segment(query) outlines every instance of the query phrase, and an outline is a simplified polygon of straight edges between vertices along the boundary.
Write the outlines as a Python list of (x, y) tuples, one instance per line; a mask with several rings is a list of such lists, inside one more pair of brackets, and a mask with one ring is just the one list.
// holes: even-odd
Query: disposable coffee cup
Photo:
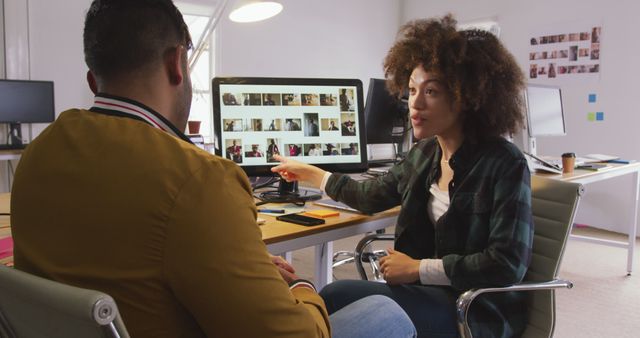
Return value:
[(563, 173), (572, 173), (574, 170), (575, 165), (576, 157), (575, 153), (565, 153), (563, 154), (562, 155), (562, 163)]

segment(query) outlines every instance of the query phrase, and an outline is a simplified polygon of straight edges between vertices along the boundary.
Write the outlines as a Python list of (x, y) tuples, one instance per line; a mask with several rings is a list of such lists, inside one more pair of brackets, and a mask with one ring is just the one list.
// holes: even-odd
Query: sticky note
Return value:
[(596, 112), (596, 121), (603, 121), (604, 119), (604, 113), (602, 112)]
[(339, 212), (334, 210), (323, 209), (319, 209), (317, 210), (310, 210), (305, 212), (305, 216), (306, 215), (313, 217), (325, 218), (339, 215)]
[(12, 237), (5, 237), (0, 239), (0, 259), (12, 256), (13, 254), (13, 242)]
[(596, 119), (596, 114), (593, 112), (589, 112), (587, 115), (588, 122), (589, 121), (595, 121)]
[(588, 102), (591, 103), (595, 103), (596, 101), (596, 94), (589, 94), (588, 97)]

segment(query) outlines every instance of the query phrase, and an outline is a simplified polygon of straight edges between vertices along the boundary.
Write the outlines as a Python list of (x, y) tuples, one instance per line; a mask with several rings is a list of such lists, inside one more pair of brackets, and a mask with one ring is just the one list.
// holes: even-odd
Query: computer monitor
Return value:
[(21, 148), (24, 146), (22, 140), (20, 123), (46, 123), (53, 122), (55, 118), (54, 91), (53, 81), (7, 80), (1, 79), (0, 82), (0, 123), (8, 123), (10, 128), (9, 133), (9, 144), (1, 146), (4, 148)]
[(543, 136), (559, 136), (566, 135), (565, 124), (563, 110), (561, 90), (560, 87), (535, 84), (529, 84), (526, 88), (524, 97), (525, 97), (527, 121), (529, 138), (529, 152), (536, 156), (536, 137)]
[(214, 125), (217, 146), (215, 154), (232, 160), (242, 167), (249, 176), (272, 176), (270, 168), (278, 163), (273, 156), (277, 154), (317, 166), (329, 171), (350, 172), (365, 171), (367, 166), (366, 142), (365, 138), (362, 84), (360, 80), (354, 79), (278, 78), (215, 77), (212, 82)]
[[(394, 161), (402, 150), (400, 148), (404, 140), (405, 135), (408, 131), (408, 111), (407, 102), (389, 93), (386, 87), (386, 79), (370, 78), (365, 110), (365, 120), (367, 143), (370, 147), (369, 162), (387, 162)], [(383, 150), (390, 149), (381, 145), (391, 145), (391, 154)]]
[(382, 79), (370, 78), (365, 110), (365, 121), (367, 141), (368, 144), (381, 144), (401, 142), (402, 137), (407, 123), (407, 103), (389, 93), (386, 87), (386, 80)]

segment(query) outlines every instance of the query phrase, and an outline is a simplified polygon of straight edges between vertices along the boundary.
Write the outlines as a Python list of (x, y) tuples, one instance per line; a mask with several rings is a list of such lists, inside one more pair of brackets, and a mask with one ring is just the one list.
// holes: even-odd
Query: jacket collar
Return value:
[[(459, 175), (467, 172), (482, 154), (482, 144), (470, 138), (466, 138), (460, 147), (451, 157), (448, 162), (453, 170), (455, 175)], [(430, 162), (429, 174), (426, 181), (427, 186), (428, 186), (440, 177), (440, 161), (442, 157), (442, 150), (435, 136), (432, 141), (435, 147), (431, 164)]]
[(147, 123), (153, 127), (164, 131), (169, 134), (189, 143), (193, 142), (181, 131), (162, 115), (152, 109), (141, 103), (131, 99), (103, 93), (99, 93), (95, 96), (93, 106), (88, 110), (98, 113), (135, 119)]
[[(464, 171), (474, 164), (476, 160), (481, 154), (480, 144), (476, 141), (466, 138), (463, 142), (459, 149), (452, 155), (449, 161), (449, 164), (455, 172), (458, 171)], [(442, 151), (439, 149), (440, 153)]]

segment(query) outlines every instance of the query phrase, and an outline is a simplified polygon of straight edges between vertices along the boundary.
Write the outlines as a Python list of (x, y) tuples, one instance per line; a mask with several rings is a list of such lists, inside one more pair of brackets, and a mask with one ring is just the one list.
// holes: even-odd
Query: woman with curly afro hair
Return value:
[[(345, 175), (326, 172), (316, 167), (280, 158), (281, 163), (272, 169), (286, 179), (308, 181), (320, 187), (330, 196), (366, 213), (375, 213), (401, 204), (395, 232), (394, 248), (380, 261), (385, 283), (356, 280), (342, 280), (327, 285), (321, 292), (330, 313), (368, 295), (381, 294), (394, 299), (407, 313), (416, 327), (419, 337), (457, 337), (455, 301), (461, 293), (472, 288), (507, 286), (522, 281), (530, 262), (533, 233), (531, 210), (530, 175), (526, 161), (521, 152), (503, 137), (522, 127), (522, 106), (523, 74), (512, 56), (493, 34), (477, 30), (458, 31), (451, 14), (439, 19), (417, 20), (404, 25), (383, 64), (389, 90), (397, 95), (408, 91), (410, 119), (414, 135), (418, 140), (403, 161), (392, 167), (387, 175), (373, 180), (358, 182)], [(474, 306), (469, 316), (473, 333), (475, 337), (515, 337), (520, 335), (526, 323), (526, 294), (514, 293), (487, 294)]]

